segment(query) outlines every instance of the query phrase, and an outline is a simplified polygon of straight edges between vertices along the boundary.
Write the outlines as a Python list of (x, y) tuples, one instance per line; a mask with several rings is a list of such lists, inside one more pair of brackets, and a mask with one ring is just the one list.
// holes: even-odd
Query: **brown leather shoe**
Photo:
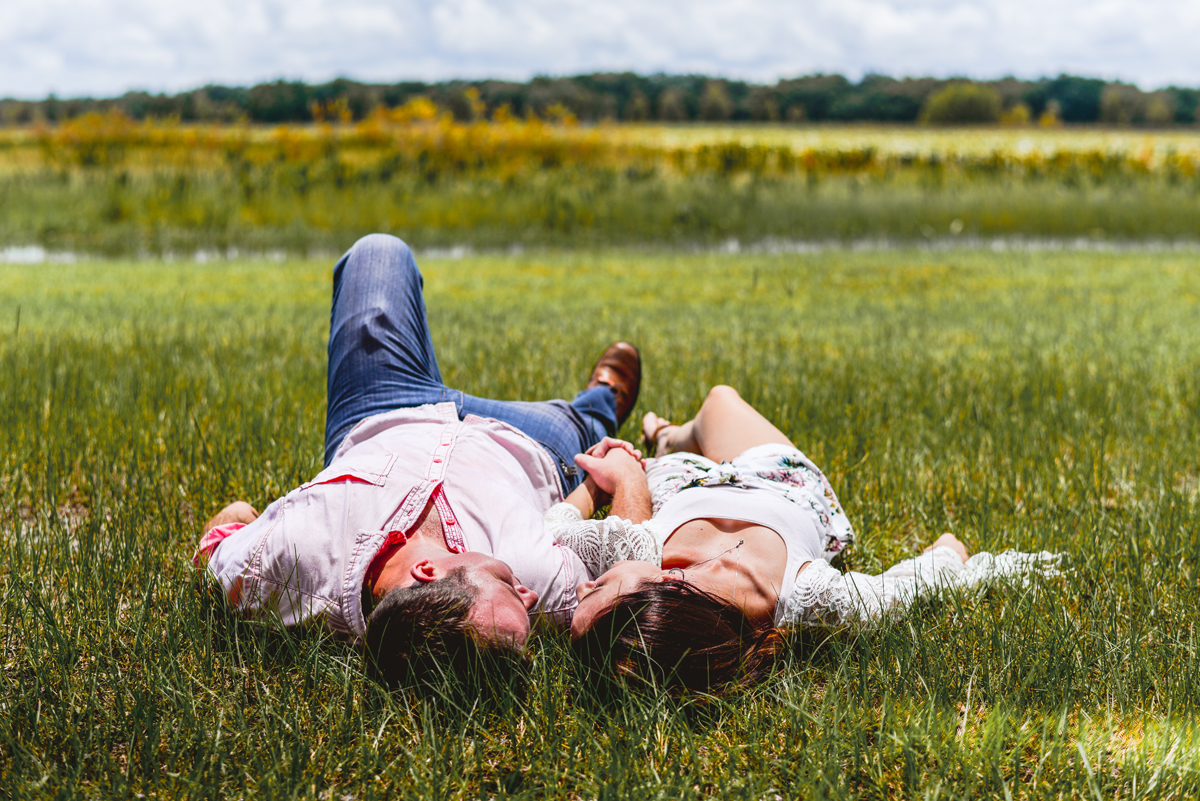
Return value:
[(640, 389), (641, 371), (640, 354), (635, 346), (625, 341), (618, 341), (609, 347), (602, 355), (596, 364), (585, 388), (590, 388), (603, 384), (611, 387), (616, 397), (618, 428), (626, 421), (636, 403)]

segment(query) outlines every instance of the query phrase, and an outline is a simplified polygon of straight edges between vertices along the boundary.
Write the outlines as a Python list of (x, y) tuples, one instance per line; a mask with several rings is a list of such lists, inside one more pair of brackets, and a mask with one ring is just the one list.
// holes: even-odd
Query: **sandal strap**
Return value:
[(648, 436), (643, 430), (643, 445), (646, 452), (653, 455), (657, 455), (658, 442), (658, 438), (663, 429), (676, 425), (659, 417), (659, 423)]

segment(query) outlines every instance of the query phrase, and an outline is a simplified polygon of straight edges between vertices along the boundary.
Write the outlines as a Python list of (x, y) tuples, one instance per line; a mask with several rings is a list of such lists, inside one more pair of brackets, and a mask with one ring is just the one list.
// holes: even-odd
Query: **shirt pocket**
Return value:
[(345, 482), (357, 482), (383, 486), (397, 458), (396, 454), (383, 453), (348, 457), (340, 459), (317, 475), (313, 480), (301, 485), (300, 489), (305, 490), (318, 485)]

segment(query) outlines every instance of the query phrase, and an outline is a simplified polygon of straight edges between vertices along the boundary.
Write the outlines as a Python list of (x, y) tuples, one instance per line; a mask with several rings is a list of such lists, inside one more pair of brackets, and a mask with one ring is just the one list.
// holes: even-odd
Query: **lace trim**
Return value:
[(579, 556), (591, 578), (595, 579), (613, 566), (616, 562), (630, 560), (661, 564), (662, 554), (657, 538), (644, 525), (637, 525), (616, 516), (610, 516), (602, 520), (584, 520), (578, 509), (569, 503), (560, 503), (551, 508), (545, 516), (546, 527), (558, 544), (568, 548)]
[(864, 624), (899, 615), (902, 610), (920, 597), (937, 593), (946, 588), (976, 588), (1001, 579), (1019, 580), (1023, 586), (1034, 576), (1050, 577), (1062, 574), (1059, 568), (1061, 555), (1046, 552), (1024, 553), (1009, 550), (997, 555), (984, 552), (971, 557), (965, 565), (951, 548), (941, 547), (897, 564), (884, 573), (875, 576), (852, 572), (842, 574), (822, 560), (814, 561), (799, 574), (778, 624), (785, 627), (838, 627), (854, 624)]

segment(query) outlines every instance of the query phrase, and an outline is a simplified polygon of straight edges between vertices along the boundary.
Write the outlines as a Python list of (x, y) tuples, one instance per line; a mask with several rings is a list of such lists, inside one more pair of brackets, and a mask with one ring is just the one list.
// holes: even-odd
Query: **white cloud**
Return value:
[(697, 72), (763, 80), (822, 71), (857, 77), (872, 70), (895, 75), (1043, 76), (1066, 72), (1136, 81), (1147, 88), (1172, 83), (1200, 85), (1200, 62), (1192, 56), (1200, 30), (1200, 4), (1190, 0), (894, 0), (691, 0), (597, 2), (582, 0), (110, 0), (6, 0), (0, 7), (0, 96), (111, 95), (133, 88), (174, 91), (213, 82), (244, 85), (280, 77), (319, 81), (341, 75), (374, 81), (492, 76), (525, 79), (535, 74), (566, 74), (602, 70)]

